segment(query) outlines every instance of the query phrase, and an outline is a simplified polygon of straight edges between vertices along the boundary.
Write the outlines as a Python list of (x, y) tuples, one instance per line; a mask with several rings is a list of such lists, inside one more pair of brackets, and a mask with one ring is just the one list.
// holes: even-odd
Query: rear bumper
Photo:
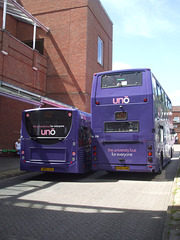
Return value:
[(102, 164), (95, 164), (92, 166), (92, 170), (95, 171), (102, 170), (106, 171), (119, 172), (147, 172), (152, 173), (156, 172), (155, 166), (153, 165), (118, 165)]

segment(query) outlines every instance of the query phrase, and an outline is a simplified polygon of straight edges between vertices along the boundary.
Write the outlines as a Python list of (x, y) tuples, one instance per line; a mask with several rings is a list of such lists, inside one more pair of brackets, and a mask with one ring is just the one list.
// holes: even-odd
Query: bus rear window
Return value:
[(118, 73), (112, 74), (102, 75), (101, 80), (101, 88), (113, 88), (124, 87), (137, 86), (141, 86), (142, 84), (142, 73), (140, 72), (120, 72), (122, 73)]
[(38, 142), (42, 142), (39, 140), (47, 139), (45, 140), (49, 139), (48, 143), (54, 139), (61, 140), (67, 136), (71, 128), (72, 120), (72, 111), (62, 110), (38, 110), (30, 112), (25, 113), (25, 122), (27, 131), (30, 137), (31, 137), (35, 140), (38, 140)]
[(139, 122), (137, 121), (130, 121), (128, 122), (106, 122), (105, 125), (105, 132), (132, 132), (138, 132), (139, 130)]

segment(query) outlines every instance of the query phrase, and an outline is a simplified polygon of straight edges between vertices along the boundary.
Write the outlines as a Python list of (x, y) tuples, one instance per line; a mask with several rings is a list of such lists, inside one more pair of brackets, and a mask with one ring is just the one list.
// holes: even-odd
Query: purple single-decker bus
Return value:
[(131, 69), (127, 70), (111, 71), (94, 74), (93, 80), (91, 100), (91, 113), (92, 119), (91, 123), (92, 133), (92, 170), (118, 171), (141, 172), (157, 172), (161, 173), (163, 167), (170, 161), (173, 154), (173, 143), (174, 145), (172, 114), (172, 105), (169, 98), (153, 74), (150, 69)]
[(21, 150), (20, 169), (26, 171), (52, 172), (71, 173), (84, 173), (91, 170), (91, 115), (76, 109), (56, 108), (41, 108), (37, 109), (33, 109), (22, 111), (21, 138)]

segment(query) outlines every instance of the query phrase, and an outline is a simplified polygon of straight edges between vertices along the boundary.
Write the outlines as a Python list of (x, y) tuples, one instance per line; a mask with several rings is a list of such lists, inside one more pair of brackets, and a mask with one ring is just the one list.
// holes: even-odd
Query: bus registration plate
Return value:
[(47, 168), (43, 167), (42, 166), (41, 171), (48, 172), (53, 172), (54, 170), (54, 168)]
[(124, 170), (129, 171), (129, 166), (115, 166), (115, 170), (119, 171)]

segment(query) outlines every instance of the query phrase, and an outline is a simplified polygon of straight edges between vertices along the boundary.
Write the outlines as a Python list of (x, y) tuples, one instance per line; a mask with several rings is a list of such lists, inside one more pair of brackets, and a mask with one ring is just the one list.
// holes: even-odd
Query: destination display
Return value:
[(127, 118), (127, 112), (116, 112), (115, 115), (115, 119), (118, 120), (126, 120)]

